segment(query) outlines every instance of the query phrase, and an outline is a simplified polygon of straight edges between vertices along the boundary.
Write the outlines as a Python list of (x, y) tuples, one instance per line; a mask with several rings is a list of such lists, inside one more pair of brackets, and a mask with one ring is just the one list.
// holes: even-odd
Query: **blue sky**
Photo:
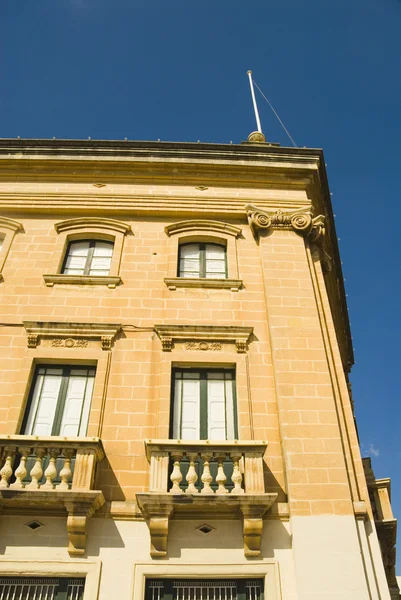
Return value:
[[(240, 142), (255, 128), (246, 72), (251, 67), (256, 81), (273, 104), (299, 146), (322, 147), (325, 153), (346, 283), (356, 362), (351, 376), (363, 455), (371, 454), (376, 477), (392, 477), (393, 509), (401, 519), (400, 298), (400, 145), (401, 123), (400, 49), (401, 0), (284, 0), (278, 3), (264, 0), (205, 0), (201, 2), (145, 0), (2, 0), (0, 8), (0, 137), (123, 139), (223, 142)], [(291, 145), (264, 100), (258, 96), (262, 124), (268, 140)]]

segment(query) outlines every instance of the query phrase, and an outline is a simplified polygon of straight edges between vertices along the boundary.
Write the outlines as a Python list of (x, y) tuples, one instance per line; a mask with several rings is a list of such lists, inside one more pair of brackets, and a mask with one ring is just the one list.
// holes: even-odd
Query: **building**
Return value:
[(330, 599), (371, 600), (399, 598), (393, 570), (395, 524), (389, 503), (388, 480), (375, 480), (367, 463), (367, 482), (358, 444), (348, 380), (353, 357), (344, 288), (323, 155), (319, 149), (281, 148), (252, 133), (247, 142), (236, 145), (111, 141), (1, 140), (0, 155), (1, 388), (0, 599), (139, 600), (294, 600)]

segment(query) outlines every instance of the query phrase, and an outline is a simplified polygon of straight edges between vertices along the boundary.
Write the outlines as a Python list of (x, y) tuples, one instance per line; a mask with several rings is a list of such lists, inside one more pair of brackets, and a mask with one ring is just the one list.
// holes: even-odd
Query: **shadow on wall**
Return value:
[[(17, 547), (21, 548), (21, 554), (18, 558), (23, 558), (23, 549), (36, 547), (34, 558), (42, 558), (42, 548), (45, 555), (48, 559), (48, 548), (52, 549), (54, 559), (61, 558), (65, 560), (68, 546), (67, 523), (67, 517), (46, 517), (37, 514), (35, 515), (13, 516), (1, 516), (0, 521), (0, 555), (8, 554), (8, 548)], [(99, 555), (100, 546), (110, 548), (121, 548), (125, 547), (123, 540), (113, 520), (93, 517), (88, 521), (87, 553), (95, 557)], [(35, 529), (29, 529), (28, 524), (36, 522), (40, 526)], [(32, 550), (27, 550), (27, 558), (33, 558)], [(91, 544), (91, 536), (94, 543)]]
[(277, 502), (287, 502), (287, 495), (286, 493), (265, 462), (263, 464), (263, 473), (264, 477), (265, 491), (269, 493), (278, 493)]
[[(244, 545), (242, 520), (239, 518), (235, 520), (207, 520), (207, 524), (213, 530), (205, 535), (199, 529), (206, 521), (201, 521), (174, 520), (170, 521), (168, 543), (168, 558), (181, 558), (184, 552), (200, 549), (204, 552), (209, 550), (214, 553), (219, 551), (239, 551), (243, 553)], [(262, 539), (262, 558), (274, 558), (276, 550), (290, 549), (292, 543), (291, 536), (286, 527), (280, 520), (264, 520), (264, 531)]]
[(107, 456), (98, 464), (96, 475), (94, 489), (102, 490), (106, 501), (125, 501), (126, 497), (119, 483), (107, 457)]

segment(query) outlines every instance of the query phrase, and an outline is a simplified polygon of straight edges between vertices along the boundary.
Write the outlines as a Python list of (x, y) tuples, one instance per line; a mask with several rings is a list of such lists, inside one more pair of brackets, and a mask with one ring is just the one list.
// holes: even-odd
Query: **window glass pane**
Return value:
[(206, 269), (205, 278), (226, 278), (226, 268), (225, 247), (221, 246), (213, 245), (206, 245)]
[[(92, 393), (92, 388), (88, 395), (87, 386), (89, 381), (86, 370), (72, 370), (68, 382), (68, 383), (59, 435), (66, 436), (77, 436), (81, 429), (81, 420), (85, 413), (87, 420)], [(85, 431), (86, 434), (86, 426)]]
[(235, 431), (234, 405), (233, 390), (233, 383), (230, 379), (226, 378), (225, 385), (226, 407), (226, 433), (227, 439), (235, 439), (236, 436)]
[(110, 271), (111, 257), (93, 256), (89, 273), (91, 275), (108, 275)]
[[(226, 419), (225, 396), (225, 384), (224, 377), (221, 373), (219, 379), (216, 374), (208, 373), (207, 390), (207, 401), (208, 423), (208, 439), (213, 440), (226, 440)], [(209, 376), (213, 374), (213, 378)]]
[(180, 246), (180, 260), (179, 273), (180, 277), (196, 278), (200, 278), (200, 253), (199, 244), (188, 244)]
[(51, 435), (60, 390), (62, 379), (62, 369), (46, 369), (46, 374), (38, 374), (36, 380), (28, 418), (25, 430), (25, 434), (30, 435), (38, 435), (47, 436)]
[(93, 256), (91, 262), (89, 274), (92, 275), (102, 275), (106, 276), (109, 274), (113, 250), (113, 244), (109, 242), (96, 241), (93, 250)]
[(205, 250), (207, 259), (225, 259), (225, 247), (212, 244), (207, 244)]
[(88, 253), (90, 242), (88, 241), (77, 241), (79, 242), (75, 242), (71, 243), (69, 248), (68, 255), (75, 256), (84, 256), (86, 257)]
[(180, 250), (181, 258), (198, 258), (199, 260), (199, 244), (185, 244), (180, 247)]
[(181, 439), (186, 440), (195, 440), (199, 439), (200, 433), (200, 425), (199, 421), (200, 411), (200, 380), (186, 378), (182, 380), (181, 387)]
[(94, 256), (111, 257), (113, 252), (113, 243), (109, 242), (105, 242), (97, 241), (95, 243), (94, 252)]
[(68, 255), (65, 264), (63, 272), (64, 274), (83, 275), (89, 249), (89, 241), (78, 241), (70, 244), (68, 251)]

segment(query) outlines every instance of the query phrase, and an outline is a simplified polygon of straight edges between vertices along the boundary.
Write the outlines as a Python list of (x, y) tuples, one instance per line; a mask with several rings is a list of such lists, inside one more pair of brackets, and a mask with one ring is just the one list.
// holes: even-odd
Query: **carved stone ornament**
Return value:
[(235, 343), (238, 354), (247, 352), (248, 347), (253, 331), (252, 327), (233, 326), (201, 325), (163, 325), (155, 325), (154, 328), (161, 341), (162, 351), (171, 351), (174, 347), (174, 343), (182, 343), (186, 351), (219, 351), (224, 343)]
[(332, 260), (329, 254), (325, 250), (324, 246), (325, 226), (325, 215), (312, 216), (312, 212), (310, 206), (302, 207), (294, 211), (287, 211), (285, 212), (280, 209), (274, 210), (264, 210), (250, 204), (245, 206), (249, 225), (256, 240), (258, 240), (261, 232), (267, 232), (273, 229), (279, 229), (292, 230), (307, 239), (313, 243), (317, 243), (319, 249), (323, 270), (327, 272), (332, 270)]
[(88, 346), (89, 340), (85, 339), (81, 339), (65, 338), (67, 339), (60, 338), (56, 338), (52, 340), (51, 345), (54, 347), (62, 347), (71, 348), (76, 347), (81, 348), (85, 348)]
[(87, 348), (91, 340), (99, 340), (103, 350), (111, 350), (114, 341), (121, 328), (121, 324), (87, 323), (49, 322), (32, 322), (24, 321), (23, 324), (27, 334), (27, 344), (29, 348), (36, 348), (41, 338), (50, 340), (51, 346), (61, 348)]
[(260, 231), (267, 231), (271, 229), (281, 228), (291, 230), (291, 229), (314, 242), (324, 235), (325, 231), (324, 226), (325, 218), (322, 214), (312, 218), (312, 213), (310, 207), (302, 207), (294, 211), (285, 212), (280, 209), (275, 211), (269, 210), (264, 210), (250, 204), (245, 207), (249, 224), (255, 238), (258, 238)]
[(220, 351), (222, 346), (220, 342), (211, 342), (203, 341), (199, 342), (191, 341), (190, 342), (186, 342), (184, 346), (185, 350), (189, 350), (189, 351), (193, 350), (210, 351)]

